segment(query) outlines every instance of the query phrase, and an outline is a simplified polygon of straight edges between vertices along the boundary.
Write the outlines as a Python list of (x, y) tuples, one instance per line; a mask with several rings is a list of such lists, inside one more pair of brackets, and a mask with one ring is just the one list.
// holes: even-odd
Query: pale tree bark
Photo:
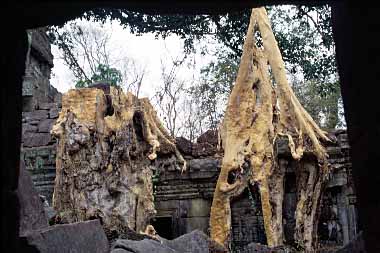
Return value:
[[(284, 173), (278, 165), (274, 148), (274, 144), (277, 138), (285, 136), (289, 141), (289, 146), (293, 159), (298, 160), (302, 158), (305, 149), (311, 150), (318, 162), (317, 166), (304, 168), (308, 173), (307, 182), (300, 187), (296, 213), (296, 228), (295, 238), (298, 245), (306, 250), (312, 250), (314, 245), (316, 232), (316, 213), (319, 206), (322, 186), (328, 172), (327, 155), (319, 140), (329, 141), (325, 133), (321, 130), (300, 104), (289, 85), (286, 75), (284, 63), (264, 8), (252, 9), (251, 18), (243, 48), (243, 52), (235, 85), (230, 95), (225, 116), (221, 126), (221, 140), (224, 151), (222, 167), (215, 190), (210, 219), (211, 235), (217, 242), (226, 245), (230, 238), (231, 220), (230, 199), (243, 191), (248, 182), (259, 185), (267, 242), (269, 246), (283, 245), (282, 205), (284, 192), (283, 184)], [(264, 48), (257, 47), (254, 37), (257, 28), (260, 33)], [(275, 83), (272, 83), (269, 74), (270, 66)], [(231, 181), (231, 173), (236, 176)]]
[(155, 211), (153, 202), (152, 165), (150, 161), (156, 159), (159, 151), (163, 154), (175, 154), (185, 169), (186, 164), (175, 145), (175, 141), (163, 127), (148, 99), (144, 98), (139, 99), (130, 93), (124, 94), (121, 89), (108, 86), (101, 88), (91, 88), (73, 89), (64, 94), (62, 100), (62, 110), (51, 132), (58, 140), (56, 164), (56, 175), (53, 199), (53, 206), (58, 213), (60, 218), (67, 222), (76, 222), (96, 218), (100, 218), (105, 229), (117, 231), (121, 233), (126, 229), (132, 229), (138, 232), (144, 231)]

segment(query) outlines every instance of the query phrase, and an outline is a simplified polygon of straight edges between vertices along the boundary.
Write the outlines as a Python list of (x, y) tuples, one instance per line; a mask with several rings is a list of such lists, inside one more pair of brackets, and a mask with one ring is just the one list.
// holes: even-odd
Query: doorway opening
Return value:
[(174, 239), (172, 225), (172, 217), (170, 216), (165, 216), (161, 217), (155, 217), (155, 218), (151, 220), (151, 226), (152, 224), (158, 234), (162, 237), (169, 240)]

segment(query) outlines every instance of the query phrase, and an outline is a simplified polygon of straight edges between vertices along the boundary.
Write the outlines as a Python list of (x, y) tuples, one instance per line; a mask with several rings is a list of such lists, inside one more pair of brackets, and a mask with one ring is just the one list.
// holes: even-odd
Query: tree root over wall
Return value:
[(56, 178), (53, 199), (53, 206), (65, 222), (76, 222), (100, 217), (105, 228), (118, 231), (127, 228), (139, 232), (144, 230), (155, 211), (153, 200), (152, 178), (153, 160), (157, 158), (157, 154), (175, 154), (185, 169), (185, 162), (176, 147), (173, 140), (160, 123), (153, 108), (147, 99), (138, 99), (130, 93), (125, 94), (119, 89), (108, 86), (104, 88), (87, 88), (71, 90), (62, 96), (62, 110), (57, 121), (52, 130), (52, 134), (58, 138), (58, 145), (56, 165)]
[[(230, 239), (231, 219), (230, 199), (242, 193), (248, 183), (259, 185), (267, 242), (269, 246), (278, 246), (284, 244), (282, 218), (282, 212), (284, 192), (284, 173), (278, 165), (274, 148), (276, 138), (286, 136), (289, 141), (289, 146), (293, 159), (298, 160), (302, 158), (305, 149), (311, 150), (315, 158), (315, 165), (306, 164), (298, 171), (297, 184), (298, 194), (296, 212), (295, 240), (299, 247), (309, 252), (315, 247), (316, 241), (318, 213), (323, 186), (328, 174), (327, 154), (320, 141), (329, 141), (326, 133), (321, 130), (301, 105), (294, 94), (287, 81), (284, 63), (264, 8), (252, 9), (247, 35), (244, 44), (242, 57), (235, 85), (230, 95), (225, 116), (221, 126), (220, 137), (224, 151), (222, 166), (215, 191), (211, 211), (210, 224), (212, 238), (222, 244), (226, 245)], [(262, 41), (262, 46), (258, 46), (255, 40), (255, 34), (259, 33)], [(269, 66), (273, 77), (274, 83), (270, 79)]]

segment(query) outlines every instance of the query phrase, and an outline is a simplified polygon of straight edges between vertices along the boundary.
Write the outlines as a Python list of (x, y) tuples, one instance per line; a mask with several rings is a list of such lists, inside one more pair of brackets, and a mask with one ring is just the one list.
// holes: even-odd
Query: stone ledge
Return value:
[(98, 219), (89, 221), (68, 224), (56, 225), (41, 229), (28, 231), (23, 237), (27, 240), (28, 244), (36, 247), (41, 253), (60, 252), (85, 252), (102, 253), (109, 252), (108, 240), (102, 227)]

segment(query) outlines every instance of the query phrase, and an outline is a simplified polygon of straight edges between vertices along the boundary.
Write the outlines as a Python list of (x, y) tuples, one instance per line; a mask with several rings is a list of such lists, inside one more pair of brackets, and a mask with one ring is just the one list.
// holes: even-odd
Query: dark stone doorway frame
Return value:
[(151, 223), (155, 229), (158, 234), (162, 237), (169, 240), (174, 239), (173, 226), (173, 217), (171, 216), (158, 216), (153, 219), (152, 219)]

